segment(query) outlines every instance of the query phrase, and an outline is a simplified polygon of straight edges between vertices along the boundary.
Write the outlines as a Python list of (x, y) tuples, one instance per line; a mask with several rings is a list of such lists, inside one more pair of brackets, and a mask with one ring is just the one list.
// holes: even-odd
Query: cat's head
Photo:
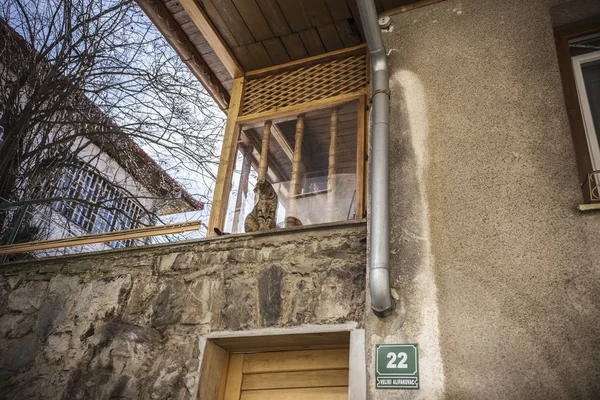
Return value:
[(276, 194), (274, 189), (270, 183), (265, 179), (263, 180), (259, 180), (256, 185), (254, 189), (254, 192), (262, 197), (270, 197), (275, 195)]

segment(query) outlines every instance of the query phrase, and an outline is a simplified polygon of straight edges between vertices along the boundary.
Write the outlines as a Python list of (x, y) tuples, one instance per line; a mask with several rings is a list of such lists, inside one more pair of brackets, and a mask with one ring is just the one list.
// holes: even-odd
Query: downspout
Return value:
[(370, 199), (371, 203), (370, 248), (370, 258), (369, 273), (371, 304), (374, 313), (379, 317), (386, 317), (392, 313), (393, 305), (390, 289), (389, 260), (389, 166), (388, 155), (390, 90), (387, 57), (378, 21), (376, 8), (373, 0), (357, 0), (359, 10), (370, 56), (372, 72), (372, 98), (371, 121), (372, 146), (371, 161), (371, 188)]

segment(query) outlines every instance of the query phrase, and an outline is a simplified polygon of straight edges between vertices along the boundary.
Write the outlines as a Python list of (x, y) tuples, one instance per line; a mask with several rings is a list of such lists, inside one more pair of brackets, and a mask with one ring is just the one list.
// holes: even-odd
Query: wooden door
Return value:
[(229, 359), (227, 377), (224, 396), (224, 400), (309, 400), (339, 400), (348, 398), (349, 349), (287, 351), (258, 353), (248, 354), (231, 354)]

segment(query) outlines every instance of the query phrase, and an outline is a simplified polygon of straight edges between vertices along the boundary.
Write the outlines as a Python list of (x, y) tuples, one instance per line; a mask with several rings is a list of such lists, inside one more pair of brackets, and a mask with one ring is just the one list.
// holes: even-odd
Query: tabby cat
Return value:
[(257, 183), (254, 189), (255, 196), (258, 198), (253, 210), (246, 217), (244, 226), (245, 232), (251, 232), (267, 230), (276, 228), (276, 214), (278, 203), (278, 197), (275, 191), (269, 182), (265, 179)]

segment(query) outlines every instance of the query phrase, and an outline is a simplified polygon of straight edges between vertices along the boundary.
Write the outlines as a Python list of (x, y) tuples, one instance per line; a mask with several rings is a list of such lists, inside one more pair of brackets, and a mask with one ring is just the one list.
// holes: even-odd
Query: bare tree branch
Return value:
[[(214, 182), (224, 117), (195, 78), (133, 0), (6, 0), (0, 4), (0, 132), (3, 136), (0, 148), (0, 199), (11, 202), (48, 197), (60, 176), (75, 167), (96, 172), (111, 185), (118, 198), (92, 200), (62, 195), (64, 202), (114, 211), (114, 200), (132, 199), (144, 210), (136, 222), (147, 224), (160, 219), (159, 210), (169, 202), (180, 198), (180, 186), (161, 171), (177, 172), (194, 196), (209, 202), (211, 186)], [(0, 235), (12, 222), (0, 212)]]

